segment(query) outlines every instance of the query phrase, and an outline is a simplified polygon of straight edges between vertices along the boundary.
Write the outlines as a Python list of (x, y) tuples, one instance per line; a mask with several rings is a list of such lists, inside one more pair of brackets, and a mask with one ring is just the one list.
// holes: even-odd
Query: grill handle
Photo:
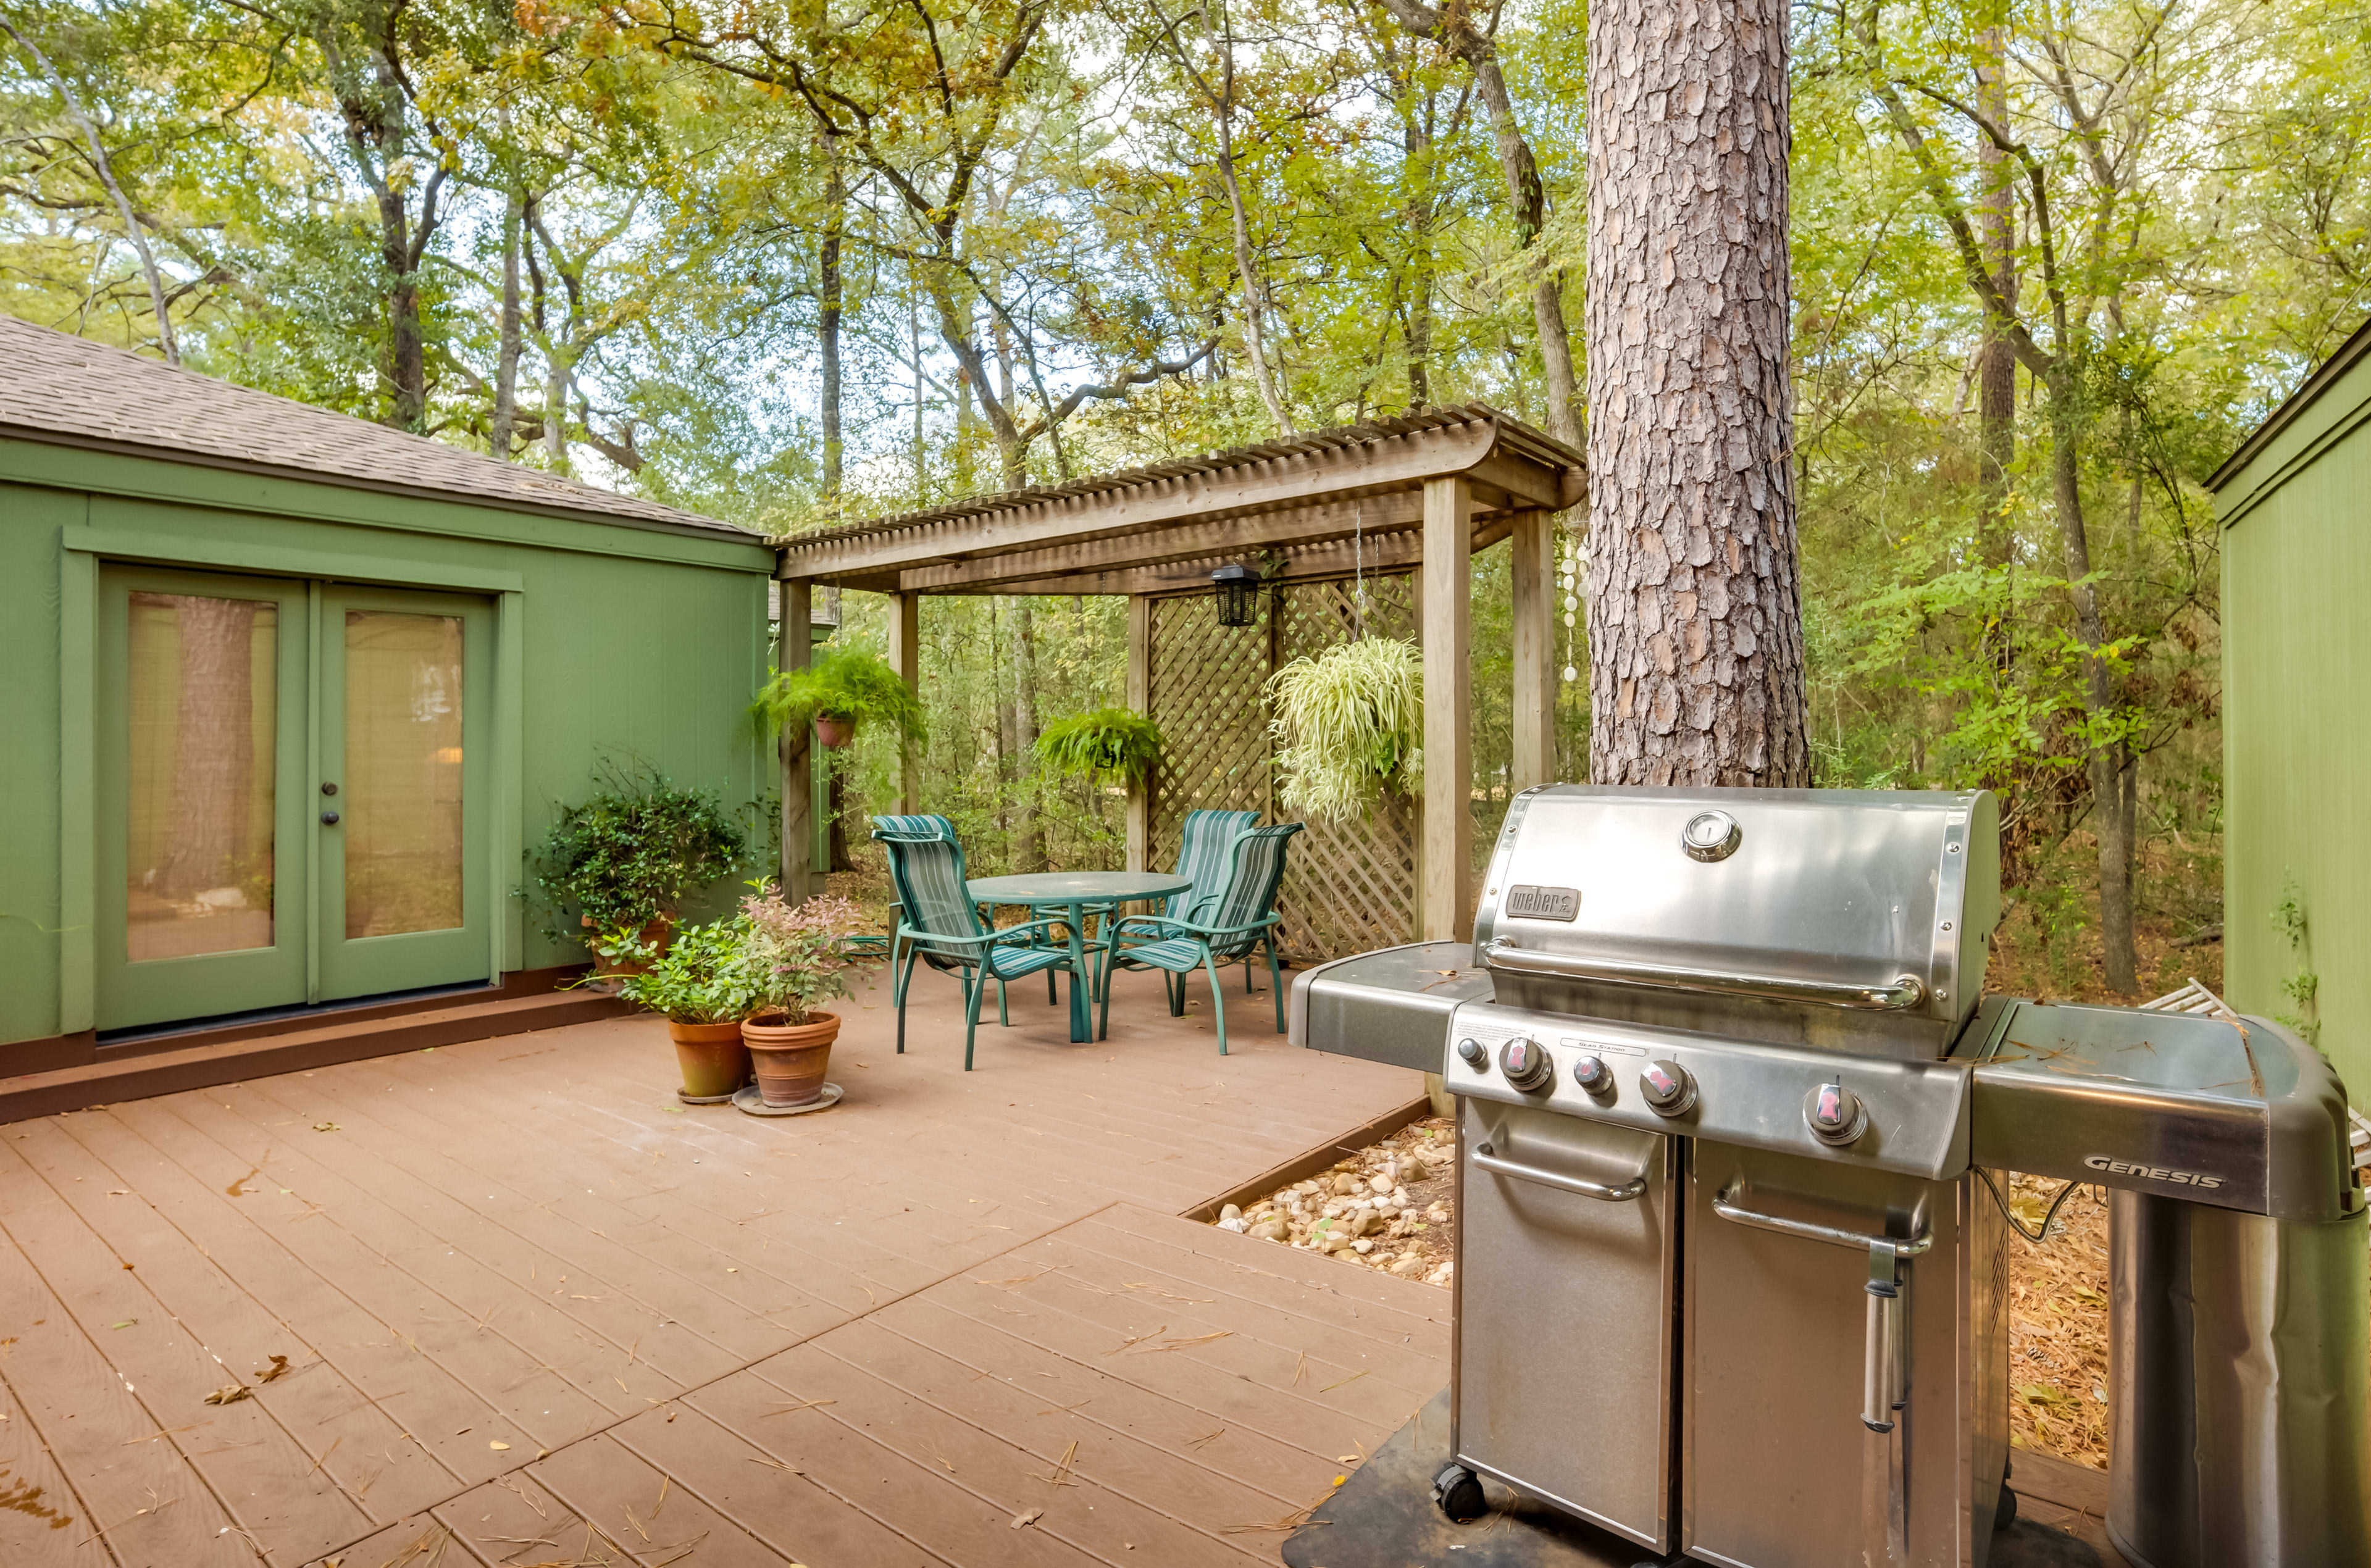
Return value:
[(1591, 957), (1521, 948), (1512, 938), (1500, 936), (1483, 945), (1482, 954), (1486, 967), (1560, 978), (1610, 981), (1660, 988), (1706, 991), (1778, 1000), (1814, 1003), (1877, 1012), (1913, 1009), (1926, 1000), (1927, 987), (1917, 976), (1905, 974), (1886, 984), (1868, 985), (1733, 974), (1671, 965)]
[(1903, 1262), (1927, 1251), (1934, 1242), (1931, 1230), (1924, 1227), (1909, 1239), (1868, 1234), (1742, 1208), (1736, 1201), (1744, 1185), (1739, 1182), (1717, 1194), (1712, 1208), (1722, 1218), (1751, 1228), (1866, 1251), (1868, 1262), (1864, 1359), (1864, 1392), (1860, 1418), (1870, 1431), (1885, 1435), (1895, 1428), (1897, 1412), (1907, 1406), (1907, 1385), (1903, 1318)]
[(1609, 1185), (1562, 1174), (1513, 1161), (1498, 1154), (1489, 1141), (1476, 1142), (1472, 1150), (1473, 1163), (1479, 1169), (1606, 1202), (1626, 1202), (1637, 1199), (1645, 1193), (1648, 1181), (1645, 1170), (1618, 1184)]

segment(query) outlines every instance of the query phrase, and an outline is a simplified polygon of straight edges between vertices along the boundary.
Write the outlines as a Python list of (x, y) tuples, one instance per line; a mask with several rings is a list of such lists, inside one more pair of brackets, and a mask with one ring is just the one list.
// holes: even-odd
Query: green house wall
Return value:
[[(2318, 976), (2319, 1042), (2359, 1098), (2371, 1083), (2371, 815), (2365, 804), (2371, 776), (2371, 354), (2360, 355), (2301, 405), (2284, 409), (2258, 448), (2217, 478), (2216, 500), (2222, 526), (2226, 997), (2243, 1012), (2307, 1017), (2283, 985), (2306, 973)], [(2307, 921), (2307, 946), (2297, 950), (2274, 913), (2293, 894)]]
[(99, 564), (110, 559), (480, 593), (496, 601), (495, 858), (505, 876), (493, 945), (503, 973), (581, 960), (583, 949), (545, 940), (520, 896), (527, 856), (561, 804), (584, 798), (603, 760), (648, 763), (677, 783), (713, 790), (730, 809), (760, 800), (778, 787), (771, 751), (752, 737), (745, 709), (768, 663), (767, 587), (775, 555), (762, 542), (403, 495), (22, 441), (0, 440), (0, 1043), (75, 1032), (92, 1026), (93, 623)]

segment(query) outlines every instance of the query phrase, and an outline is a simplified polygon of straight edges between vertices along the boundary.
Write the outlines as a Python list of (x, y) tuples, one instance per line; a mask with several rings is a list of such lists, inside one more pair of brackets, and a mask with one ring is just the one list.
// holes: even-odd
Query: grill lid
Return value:
[(1938, 1055), (1978, 999), (1990, 935), (1998, 918), (1997, 805), (1990, 792), (1692, 790), (1559, 786), (1527, 791), (1511, 805), (1490, 867), (1475, 926), (1476, 950), (1505, 1003), (1738, 1033), (1743, 1037), (1893, 1054)]

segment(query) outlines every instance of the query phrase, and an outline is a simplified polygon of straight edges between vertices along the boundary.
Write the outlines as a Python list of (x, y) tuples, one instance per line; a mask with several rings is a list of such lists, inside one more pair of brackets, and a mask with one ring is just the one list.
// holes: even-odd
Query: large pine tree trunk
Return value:
[(1592, 777), (1601, 783), (1789, 787), (1810, 783), (1793, 482), (1789, 359), (1787, 12), (1778, 0), (1676, 7), (1650, 0), (1605, 0), (1589, 15), (1588, 334)]

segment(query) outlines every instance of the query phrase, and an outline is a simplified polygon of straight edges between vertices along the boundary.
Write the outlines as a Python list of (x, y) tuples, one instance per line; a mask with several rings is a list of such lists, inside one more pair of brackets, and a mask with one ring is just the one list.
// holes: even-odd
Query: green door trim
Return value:
[[(135, 534), (70, 524), (62, 528), (60, 560), (59, 970), (58, 1033), (91, 1032), (97, 1024), (99, 813), (97, 810), (100, 566), (106, 559), (217, 571), (242, 559), (250, 572), (315, 579), (309, 598), (318, 605), (320, 580), (397, 583), (489, 594), (494, 605), (494, 707), (489, 770), (494, 819), (487, 835), (492, 971), (498, 974), (517, 969), (524, 961), (525, 917), (520, 894), (525, 835), (524, 748), (526, 594), (521, 575), (430, 563), (399, 562), (332, 550), (278, 550), (164, 534)], [(318, 714), (307, 724), (308, 746), (318, 745)], [(307, 995), (318, 994), (318, 974), (308, 974)], [(309, 637), (320, 619), (317, 610), (307, 616)], [(307, 760), (318, 779), (319, 756)], [(317, 927), (318, 905), (306, 913)]]
[(271, 546), (191, 536), (106, 528), (87, 525), (67, 525), (62, 531), (64, 548), (115, 559), (305, 578), (480, 593), (516, 593), (524, 590), (524, 578), (517, 572), (376, 557), (340, 551)]

